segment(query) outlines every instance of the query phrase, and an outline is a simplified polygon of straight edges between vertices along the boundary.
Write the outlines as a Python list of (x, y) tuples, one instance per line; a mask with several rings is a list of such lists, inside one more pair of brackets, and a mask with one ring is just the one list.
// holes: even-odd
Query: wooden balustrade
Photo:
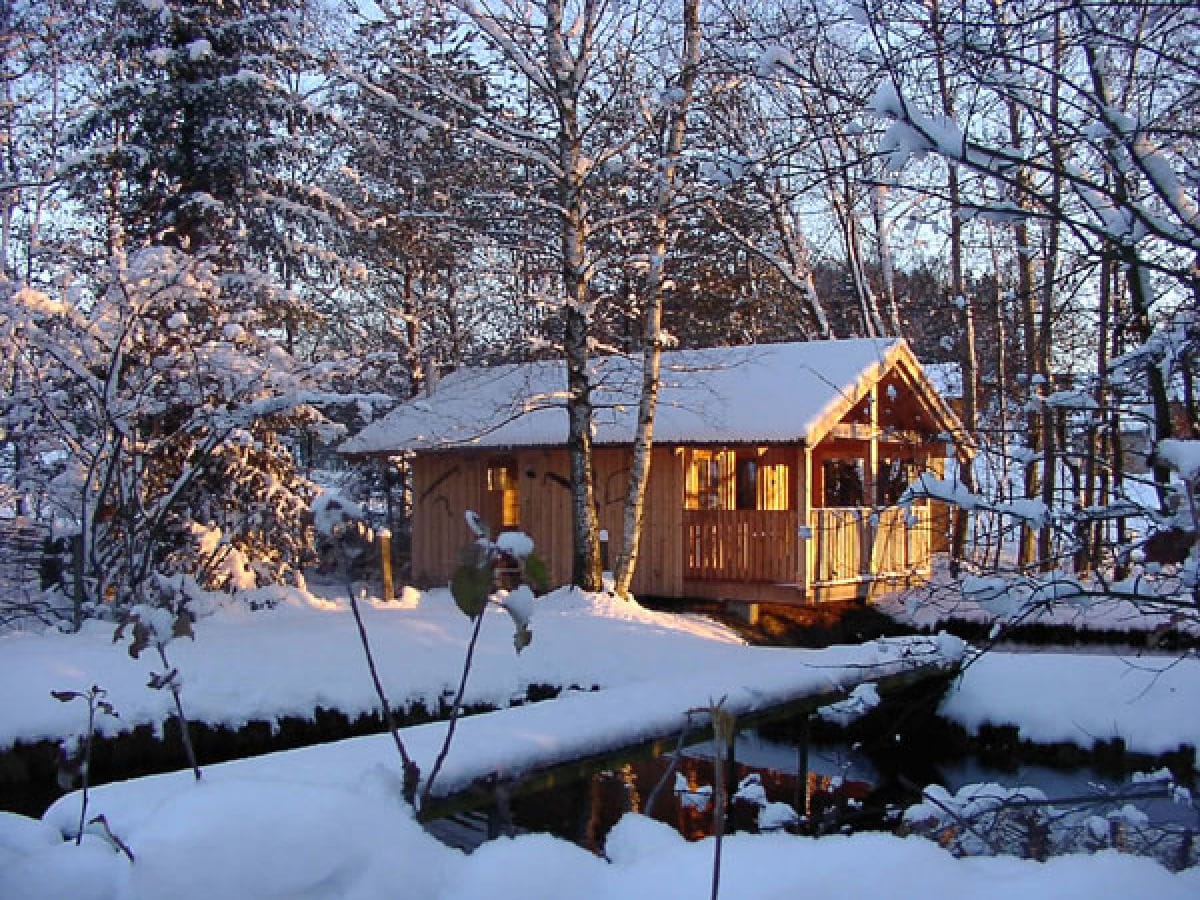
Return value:
[(797, 514), (789, 511), (711, 510), (685, 510), (684, 515), (685, 559), (685, 579), (697, 579), (755, 581), (786, 583), (795, 581), (797, 570)]
[(911, 508), (889, 507), (877, 510), (866, 508), (825, 508), (812, 510), (810, 524), (815, 547), (813, 585), (844, 583), (863, 579), (929, 573), (931, 523), (929, 506), (915, 505)]
[[(825, 508), (811, 510), (808, 540), (814, 542), (812, 585), (837, 584), (890, 576), (903, 576), (929, 572), (930, 544), (930, 510), (926, 505), (909, 508), (890, 507), (878, 510), (867, 508)], [(691, 580), (750, 581), (786, 584), (801, 582), (797, 513), (788, 511), (688, 510), (684, 512), (685, 578)]]

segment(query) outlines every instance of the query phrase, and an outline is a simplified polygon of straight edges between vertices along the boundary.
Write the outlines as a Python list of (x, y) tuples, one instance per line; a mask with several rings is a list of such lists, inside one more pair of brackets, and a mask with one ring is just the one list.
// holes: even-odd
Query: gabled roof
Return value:
[[(654, 438), (658, 444), (816, 442), (887, 372), (901, 365), (909, 381), (923, 385), (923, 403), (944, 429), (951, 430), (958, 422), (926, 381), (905, 341), (898, 339), (848, 339), (665, 352)], [(339, 449), (344, 454), (372, 454), (472, 446), (485, 447), (561, 446), (566, 444), (568, 425), (565, 407), (566, 377), (563, 361), (462, 369), (442, 378), (431, 395), (410, 400), (345, 442)], [(641, 357), (610, 356), (593, 359), (594, 442), (599, 445), (631, 444), (634, 438), (641, 373)]]

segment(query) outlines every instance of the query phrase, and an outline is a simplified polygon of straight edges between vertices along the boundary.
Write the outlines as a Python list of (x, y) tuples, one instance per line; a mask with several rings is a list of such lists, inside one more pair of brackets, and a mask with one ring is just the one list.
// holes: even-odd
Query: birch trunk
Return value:
[(645, 283), (646, 304), (643, 316), (643, 368), (638, 417), (629, 481), (623, 511), (622, 543), (614, 573), (616, 594), (624, 598), (630, 597), (630, 588), (637, 563), (644, 516), (644, 500), (651, 467), (654, 425), (660, 381), (662, 345), (661, 325), (663, 301), (664, 270), (679, 161), (685, 139), (687, 111), (691, 101), (696, 73), (700, 60), (700, 39), (699, 0), (683, 0), (684, 36), (683, 64), (679, 78), (680, 98), (668, 113), (668, 133), (653, 213), (653, 245)]
[(588, 260), (588, 211), (585, 197), (583, 132), (580, 125), (577, 99), (580, 92), (581, 61), (588, 56), (596, 9), (590, 0), (583, 15), (584, 22), (577, 60), (567, 46), (563, 28), (575, 28), (564, 21), (565, 0), (548, 0), (545, 27), (547, 63), (553, 78), (558, 120), (558, 199), (560, 207), (560, 242), (564, 299), (564, 353), (567, 379), (568, 449), (572, 499), (572, 528), (573, 534), (572, 583), (585, 590), (597, 591), (603, 588), (598, 518), (595, 502), (592, 431), (593, 415), (589, 366), (590, 306), (590, 266)]
[[(961, 342), (960, 363), (962, 370), (963, 408), (963, 426), (972, 439), (978, 432), (977, 389), (977, 356), (973, 305), (967, 294), (964, 272), (961, 189), (958, 168), (951, 160), (947, 176), (950, 230), (950, 288), (954, 304), (962, 311), (963, 338)], [(939, 3), (935, 0), (930, 8), (931, 22), (935, 44), (937, 80), (943, 113), (951, 120), (955, 114), (954, 91), (946, 66), (944, 26)], [(956, 563), (964, 557), (970, 516), (964, 507), (956, 509), (951, 547), (951, 559)], [(974, 492), (976, 485), (971, 463), (960, 463), (960, 479), (966, 490)]]

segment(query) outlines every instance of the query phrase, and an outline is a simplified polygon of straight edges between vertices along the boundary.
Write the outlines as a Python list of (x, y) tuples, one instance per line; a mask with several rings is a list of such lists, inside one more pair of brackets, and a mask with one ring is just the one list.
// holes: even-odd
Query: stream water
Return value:
[[(1105, 775), (1087, 767), (1060, 769), (1039, 765), (1021, 765), (1005, 771), (968, 756), (933, 766), (921, 765), (910, 771), (888, 759), (874, 759), (860, 748), (846, 743), (800, 743), (768, 737), (752, 731), (739, 734), (735, 746), (734, 784), (752, 773), (758, 776), (769, 801), (787, 803), (803, 818), (789, 832), (812, 834), (869, 829), (895, 829), (904, 808), (919, 801), (925, 784), (939, 783), (952, 793), (969, 784), (992, 783), (1011, 788), (1037, 788), (1051, 801), (1070, 800), (1073, 808), (1093, 810), (1101, 816), (1123, 804), (1106, 800), (1130, 787), (1127, 779)], [(510, 799), (511, 824), (518, 830), (550, 832), (602, 854), (607, 831), (627, 812), (641, 812), (669, 824), (690, 840), (711, 834), (713, 815), (706, 788), (714, 783), (713, 745), (700, 743), (684, 751), (675, 777), (668, 757), (634, 760), (569, 784)], [(1200, 817), (1195, 806), (1165, 798), (1138, 802), (1152, 826), (1172, 825), (1200, 831)], [(755, 830), (757, 810), (750, 804), (735, 803), (728, 825), (739, 830)], [(668, 780), (652, 810), (646, 807), (649, 797), (664, 776)]]

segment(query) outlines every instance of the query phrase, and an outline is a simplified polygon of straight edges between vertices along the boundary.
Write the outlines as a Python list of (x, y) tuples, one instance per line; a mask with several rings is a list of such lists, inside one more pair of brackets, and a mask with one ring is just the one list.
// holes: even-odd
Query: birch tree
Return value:
[(662, 322), (664, 275), (678, 178), (687, 130), (687, 119), (701, 58), (701, 32), (699, 0), (683, 0), (683, 21), (681, 63), (676, 83), (669, 86), (670, 102), (663, 105), (659, 126), (663, 147), (657, 166), (659, 173), (651, 224), (652, 241), (644, 285), (642, 380), (629, 484), (623, 510), (623, 540), (614, 573), (615, 591), (620, 597), (628, 596), (638, 559), (644, 512), (644, 498), (651, 467), (654, 425), (660, 380), (663, 343)]
[[(662, 7), (652, 3), (612, 5), (594, 0), (545, 0), (532, 4), (454, 0), (445, 9), (451, 21), (472, 34), (472, 65), (482, 88), (473, 96), (442, 74), (406, 73), (413, 83), (433, 90), (471, 120), (467, 136), (481, 147), (505, 156), (522, 178), (503, 180), (487, 199), (535, 236), (542, 233), (537, 223), (548, 220), (554, 224), (546, 252), (556, 263), (557, 294), (551, 301), (556, 320), (545, 336), (565, 361), (564, 404), (567, 412), (574, 550), (571, 580), (588, 590), (601, 588), (601, 567), (592, 459), (593, 382), (589, 363), (598, 338), (595, 325), (603, 300), (597, 279), (601, 261), (600, 248), (613, 229), (631, 218), (627, 211), (611, 205), (607, 185), (646, 132), (637, 104), (647, 99), (629, 88), (637, 54), (644, 51), (645, 34)], [(395, 111), (431, 128), (454, 128), (451, 118), (434, 110), (396, 104)], [(383, 4), (384, 13), (399, 20), (408, 12), (402, 7)]]

